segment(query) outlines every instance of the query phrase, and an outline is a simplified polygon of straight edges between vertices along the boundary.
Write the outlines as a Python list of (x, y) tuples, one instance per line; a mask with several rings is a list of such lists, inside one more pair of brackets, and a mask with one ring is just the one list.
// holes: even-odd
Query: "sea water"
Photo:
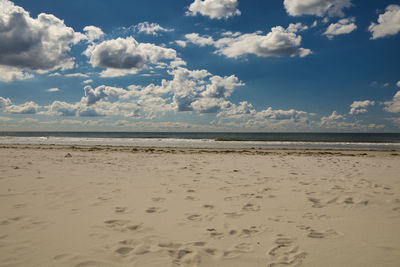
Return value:
[(193, 148), (252, 149), (319, 149), (342, 150), (400, 150), (400, 133), (241, 133), (179, 132), (0, 132), (0, 144), (11, 144), (82, 145), (96, 146), (100, 145), (113, 146), (156, 147)]

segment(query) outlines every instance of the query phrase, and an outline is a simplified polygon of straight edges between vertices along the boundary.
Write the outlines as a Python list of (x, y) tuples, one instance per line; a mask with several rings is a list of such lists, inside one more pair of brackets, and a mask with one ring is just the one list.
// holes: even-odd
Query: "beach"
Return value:
[(218, 149), (87, 146), (36, 145), (0, 145), (0, 266), (247, 266), (400, 266), (400, 153), (396, 151)]

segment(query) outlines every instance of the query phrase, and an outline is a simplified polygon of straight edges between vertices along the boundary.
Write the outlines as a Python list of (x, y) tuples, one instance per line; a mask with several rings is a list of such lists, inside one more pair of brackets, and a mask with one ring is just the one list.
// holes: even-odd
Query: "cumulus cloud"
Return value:
[[(203, 113), (209, 113), (212, 109), (215, 113), (219, 108), (223, 106), (224, 102), (220, 100), (216, 100), (217, 98), (222, 99), (231, 95), (231, 94), (236, 88), (245, 85), (234, 75), (222, 77), (217, 75), (213, 76), (206, 70), (197, 70), (193, 71), (183, 68), (177, 68), (169, 73), (173, 76), (173, 79), (169, 81), (163, 79), (161, 87), (165, 90), (173, 93), (173, 101), (174, 109), (178, 111), (197, 111)], [(206, 104), (207, 100), (211, 104)]]
[(227, 19), (234, 16), (242, 14), (237, 8), (238, 4), (238, 0), (195, 0), (189, 7), (186, 13), (187, 16), (195, 16), (198, 14), (205, 16), (207, 16), (212, 19), (223, 19), (223, 18)]
[(321, 121), (320, 126), (322, 126), (330, 128), (330, 126), (335, 125), (337, 125), (336, 121), (339, 120), (345, 119), (346, 118), (335, 111), (333, 111), (331, 115), (327, 117), (325, 116), (321, 118)]
[(6, 111), (7, 113), (18, 114), (35, 114), (38, 112), (39, 106), (39, 105), (34, 102), (30, 101), (20, 105), (11, 105), (6, 107)]
[(175, 29), (165, 28), (156, 23), (143, 22), (134, 26), (137, 32), (146, 34), (151, 35), (157, 36), (158, 34), (158, 32), (171, 32)]
[(201, 113), (216, 113), (220, 110), (222, 110), (226, 107), (230, 106), (231, 104), (230, 102), (225, 100), (221, 98), (199, 98), (190, 104), (191, 110)]
[(43, 72), (47, 72), (58, 68), (67, 69), (74, 67), (73, 57), (68, 56), (71, 46), (86, 38), (83, 34), (75, 32), (72, 28), (66, 26), (63, 21), (53, 15), (41, 13), (37, 18), (32, 18), (27, 11), (7, 0), (0, 0), (0, 65), (21, 69)]
[(357, 29), (357, 25), (355, 23), (355, 19), (353, 16), (352, 18), (348, 18), (339, 20), (337, 23), (334, 23), (330, 24), (324, 33), (329, 39), (331, 39), (338, 35), (348, 34), (352, 32)]
[(75, 116), (78, 109), (79, 104), (71, 104), (66, 102), (58, 101), (54, 101), (52, 104), (47, 107), (48, 111), (45, 113), (49, 115), (70, 116)]
[(92, 105), (104, 98), (117, 98), (126, 94), (128, 92), (127, 91), (121, 88), (114, 87), (102, 85), (94, 89), (90, 86), (85, 86), (84, 89), (85, 97), (83, 98), (83, 102), (84, 102), (88, 105)]
[(340, 16), (344, 16), (343, 9), (351, 7), (351, 0), (284, 0), (284, 5), (286, 10), (288, 14), (292, 16), (313, 15), (321, 17), (327, 15), (330, 17)]
[(290, 24), (287, 29), (280, 26), (273, 27), (269, 33), (263, 36), (262, 32), (249, 33), (251, 34), (232, 35), (228, 37), (224, 37), (216, 41), (209, 37), (202, 37), (197, 34), (192, 34), (186, 35), (187, 41), (188, 41), (201, 46), (208, 45), (213, 45), (216, 49), (215, 53), (231, 58), (237, 58), (245, 55), (252, 54), (261, 57), (280, 57), (285, 56), (296, 57), (294, 56), (304, 57), (312, 53), (310, 49), (306, 49), (301, 47), (302, 36), (295, 34), (299, 31), (307, 29), (308, 28), (300, 23), (296, 24)]
[(139, 43), (132, 37), (128, 37), (126, 38), (119, 38), (102, 42), (88, 47), (88, 49), (83, 53), (90, 58), (90, 62), (93, 67), (99, 67), (107, 69), (101, 73), (101, 77), (112, 77), (123, 76), (129, 74), (135, 74), (144, 69), (149, 64), (155, 64), (162, 67), (163, 60), (176, 60), (177, 58), (175, 49), (166, 48), (147, 43)]
[(86, 37), (89, 42), (92, 42), (101, 38), (105, 35), (103, 31), (99, 28), (95, 26), (87, 26), (83, 28), (83, 30), (85, 33)]
[(372, 34), (371, 40), (372, 39), (376, 39), (392, 35), (395, 35), (400, 32), (400, 6), (398, 5), (388, 5), (390, 6), (386, 7), (385, 13), (381, 14), (378, 19), (377, 23), (371, 23), (371, 24), (368, 29)]
[(246, 101), (243, 101), (238, 104), (232, 104), (228, 106), (223, 110), (217, 114), (217, 118), (226, 119), (241, 119), (248, 118), (251, 116), (256, 114), (256, 110), (254, 109), (252, 104), (251, 104)]
[(383, 104), (385, 104), (385, 108), (384, 109), (389, 112), (396, 113), (400, 113), (400, 91), (398, 91), (394, 96), (392, 101), (388, 101)]
[(217, 48), (216, 53), (232, 58), (236, 58), (248, 54), (253, 54), (262, 57), (275, 57), (290, 56), (292, 57), (297, 56), (304, 57), (311, 54), (311, 50), (300, 47), (301, 45), (302, 37), (296, 34), (299, 28), (290, 26), (286, 29), (280, 26), (272, 27), (271, 31), (267, 35), (263, 35), (257, 32), (257, 33), (244, 34), (237, 37), (227, 37), (219, 39), (215, 44), (216, 48)]
[(398, 85), (396, 86), (400, 88), (400, 81), (398, 81), (396, 85)]
[(351, 109), (350, 110), (349, 114), (354, 115), (365, 113), (367, 112), (367, 107), (375, 105), (375, 103), (374, 101), (366, 100), (364, 101), (354, 101), (350, 106)]
[(219, 76), (215, 75), (217, 76), (214, 76), (209, 79), (211, 83), (206, 86), (206, 90), (201, 93), (202, 96), (209, 98), (225, 98), (230, 96), (236, 88), (243, 85), (236, 76), (232, 75), (228, 77), (227, 76), (223, 77)]
[(13, 105), (10, 99), (6, 98), (0, 97), (0, 112), (15, 114), (34, 114), (38, 113), (39, 105), (34, 102), (30, 101), (20, 105)]
[[(214, 45), (215, 43), (212, 37), (208, 36), (201, 36), (197, 33), (189, 33), (191, 34), (186, 34), (185, 37), (188, 42), (195, 44), (201, 47), (209, 45)], [(185, 44), (186, 46), (186, 43)]]
[(303, 117), (308, 114), (307, 112), (294, 110), (295, 109), (285, 110), (275, 110), (270, 107), (269, 108), (261, 111), (256, 114), (256, 118), (261, 119), (285, 120), (291, 120), (298, 121)]
[(5, 66), (1, 66), (0, 64), (0, 81), (7, 82), (7, 83), (12, 82), (18, 80), (24, 80), (29, 79), (35, 77), (32, 74), (25, 71), (23, 71), (17, 68)]
[(4, 111), (7, 106), (10, 105), (11, 105), (11, 100), (8, 98), (4, 98), (0, 96), (0, 111)]

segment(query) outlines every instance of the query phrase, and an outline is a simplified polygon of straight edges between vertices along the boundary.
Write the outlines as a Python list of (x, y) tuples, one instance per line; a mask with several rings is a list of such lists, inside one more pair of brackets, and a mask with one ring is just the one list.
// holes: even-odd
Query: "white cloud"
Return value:
[(400, 88), (400, 81), (398, 81), (396, 85), (398, 85), (396, 86)]
[(193, 33), (185, 35), (187, 41), (200, 46), (210, 45), (215, 47), (216, 49), (215, 53), (231, 58), (237, 58), (244, 55), (253, 54), (260, 57), (268, 57), (297, 56), (304, 57), (312, 53), (310, 49), (306, 49), (301, 47), (302, 36), (295, 34), (299, 31), (303, 31), (309, 28), (299, 23), (296, 24), (290, 24), (287, 29), (280, 26), (273, 27), (268, 34), (264, 35), (260, 31), (248, 34), (223, 34), (225, 37), (215, 40), (209, 36), (201, 36), (197, 33)]
[(39, 105), (34, 102), (30, 101), (20, 105), (13, 105), (10, 99), (6, 98), (0, 97), (0, 112), (15, 114), (34, 114), (38, 113)]
[(189, 7), (189, 9), (186, 13), (187, 16), (195, 16), (198, 14), (205, 16), (207, 16), (212, 19), (221, 19), (225, 18), (226, 19), (233, 16), (240, 15), (241, 13), (237, 8), (238, 4), (238, 0), (195, 0)]
[(163, 68), (163, 60), (177, 60), (176, 51), (173, 49), (161, 47), (153, 44), (145, 43), (139, 43), (132, 37), (128, 37), (126, 38), (119, 38), (102, 42), (88, 47), (88, 49), (83, 53), (90, 58), (90, 62), (93, 67), (107, 68), (101, 74), (102, 77), (114, 77), (123, 76), (129, 74), (135, 74), (147, 67), (148, 64), (154, 64)]
[(208, 98), (225, 98), (230, 96), (236, 88), (243, 85), (236, 76), (232, 75), (228, 77), (227, 76), (223, 77), (219, 76), (215, 75), (217, 76), (213, 76), (209, 79), (211, 83), (206, 86), (206, 90), (201, 93), (202, 96)]
[(222, 110), (226, 107), (231, 105), (231, 103), (221, 98), (199, 98), (190, 104), (191, 110), (195, 111), (199, 113), (216, 113), (220, 110)]
[(84, 31), (88, 41), (91, 42), (92, 42), (101, 38), (105, 35), (103, 31), (99, 28), (95, 26), (87, 26), (83, 28), (83, 32)]
[(114, 87), (102, 85), (94, 89), (90, 86), (85, 86), (84, 89), (85, 97), (81, 100), (84, 102), (88, 105), (92, 105), (104, 98), (117, 98), (126, 94), (127, 94), (127, 91), (121, 88)]
[(333, 126), (335, 127), (337, 124), (336, 120), (342, 120), (346, 118), (335, 111), (333, 111), (331, 115), (328, 117), (325, 116), (321, 118), (321, 121), (320, 126), (327, 127), (327, 128), (331, 128)]
[(14, 5), (11, 1), (5, 0), (0, 0), (0, 34), (0, 65), (7, 66), (24, 70), (30, 70), (42, 72), (47, 72), (58, 68), (67, 69), (74, 67), (74, 61), (68, 54), (71, 46), (86, 38), (83, 34), (77, 33), (71, 28), (66, 26), (63, 21), (53, 15), (41, 13), (37, 18), (31, 18), (28, 12), (22, 8)]
[(225, 31), (227, 32), (224, 32), (220, 35), (224, 36), (233, 37), (237, 37), (243, 34), (240, 32), (236, 32), (234, 33), (230, 31)]
[(297, 56), (304, 57), (312, 53), (311, 50), (303, 48), (301, 46), (302, 37), (296, 34), (297, 31), (304, 29), (300, 23), (296, 24), (290, 24), (287, 30), (280, 26), (273, 27), (269, 33), (265, 35), (260, 34), (259, 32), (241, 35), (236, 37), (227, 37), (217, 40), (214, 45), (217, 48), (216, 53), (227, 57), (234, 58), (249, 54), (253, 54), (262, 57), (275, 57), (290, 56), (292, 57)]
[(33, 75), (25, 71), (23, 71), (17, 68), (5, 66), (1, 66), (0, 64), (0, 81), (7, 82), (7, 83), (12, 82), (16, 80), (24, 80), (29, 79), (34, 77)]
[(214, 45), (215, 43), (212, 37), (208, 36), (201, 36), (197, 33), (189, 33), (191, 34), (186, 34), (185, 37), (188, 42), (195, 44), (201, 47), (208, 45)]
[(46, 90), (48, 92), (58, 92), (59, 90), (59, 88), (51, 88)]
[(355, 18), (353, 16), (352, 18), (348, 18), (339, 20), (337, 23), (333, 23), (329, 25), (327, 29), (324, 33), (329, 39), (332, 39), (334, 36), (339, 35), (348, 34), (352, 32), (357, 29), (357, 25), (353, 22), (355, 22)]
[(392, 35), (394, 35), (400, 32), (400, 6), (398, 5), (388, 5), (390, 6), (386, 7), (385, 13), (381, 14), (378, 19), (377, 23), (371, 23), (371, 24), (368, 29), (372, 34), (371, 40), (372, 39), (376, 39)]
[(6, 110), (4, 109), (9, 105), (11, 105), (11, 100), (8, 98), (4, 98), (0, 96), (0, 111)]
[(354, 115), (360, 114), (362, 113), (366, 113), (367, 111), (367, 107), (375, 105), (375, 103), (374, 101), (366, 100), (364, 101), (354, 101), (350, 106), (351, 109), (350, 110), (349, 114)]
[(69, 73), (71, 74), (66, 74), (63, 76), (68, 77), (76, 77), (86, 78), (90, 77), (86, 74), (80, 73)]
[(93, 83), (93, 81), (94, 80), (91, 79), (83, 81), (84, 85), (85, 84)]
[(178, 40), (174, 42), (176, 43), (176, 44), (181, 47), (186, 47), (187, 45), (188, 44), (184, 41), (182, 40)]
[(307, 112), (294, 110), (295, 109), (285, 110), (275, 110), (270, 107), (269, 108), (261, 111), (256, 114), (256, 118), (261, 119), (285, 120), (291, 120), (298, 121), (303, 117), (308, 114)]
[(71, 104), (66, 102), (58, 101), (54, 101), (52, 104), (47, 107), (48, 111), (43, 114), (51, 115), (68, 116), (75, 116), (79, 107), (79, 103)]
[(331, 112), (333, 113), (327, 118), (330, 120), (335, 120), (344, 119), (344, 116), (343, 116), (339, 114), (335, 111)]
[(313, 15), (321, 17), (327, 15), (331, 17), (340, 16), (344, 16), (343, 9), (351, 7), (351, 0), (284, 0), (284, 5), (286, 10), (289, 15), (294, 16), (309, 15)]
[(10, 105), (6, 107), (6, 111), (7, 113), (18, 114), (35, 114), (38, 112), (39, 106), (39, 105), (34, 102), (30, 101), (20, 105)]
[(251, 116), (256, 114), (256, 110), (254, 109), (252, 104), (251, 104), (246, 101), (242, 101), (244, 102), (240, 102), (237, 106), (236, 104), (232, 104), (217, 114), (217, 118), (224, 119), (241, 119), (248, 118)]
[(7, 122), (12, 120), (12, 119), (8, 117), (0, 116), (0, 121), (3, 122)]
[(133, 27), (140, 33), (144, 33), (150, 35), (154, 35), (154, 36), (158, 35), (158, 32), (171, 32), (175, 29), (165, 28), (156, 23), (143, 22), (141, 23), (140, 23)]
[(400, 91), (398, 91), (394, 96), (392, 101), (388, 101), (383, 104), (385, 104), (385, 108), (384, 109), (389, 112), (396, 113), (400, 113)]

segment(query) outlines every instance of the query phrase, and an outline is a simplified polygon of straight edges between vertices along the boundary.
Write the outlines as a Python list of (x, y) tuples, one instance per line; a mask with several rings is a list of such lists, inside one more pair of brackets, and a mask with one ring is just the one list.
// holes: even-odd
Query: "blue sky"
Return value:
[(386, 132), (399, 132), (400, 125), (400, 1), (322, 0), (288, 0), (266, 1), (223, 0), (125, 1), (88, 0), (84, 1), (18, 0), (14, 1), (0, 0), (0, 130), (159, 131), (259, 131)]

